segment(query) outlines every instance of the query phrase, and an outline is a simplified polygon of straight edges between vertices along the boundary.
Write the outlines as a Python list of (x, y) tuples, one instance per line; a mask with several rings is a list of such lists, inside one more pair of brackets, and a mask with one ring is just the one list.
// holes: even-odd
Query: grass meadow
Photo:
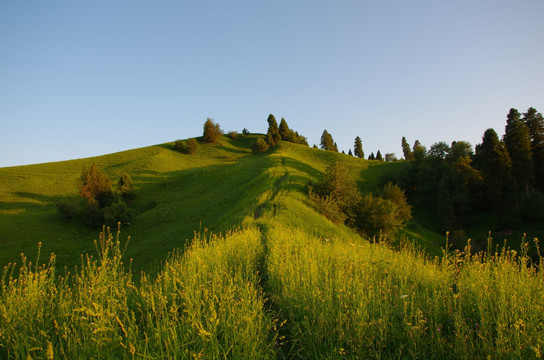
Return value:
[[(405, 241), (393, 248), (386, 239), (364, 240), (350, 228), (332, 223), (309, 207), (304, 189), (308, 181), (318, 180), (329, 163), (342, 160), (358, 178), (361, 189), (377, 187), (380, 171), (394, 171), (394, 166), (284, 143), (262, 155), (252, 155), (249, 151), (254, 135), (214, 147), (201, 146), (196, 155), (181, 155), (162, 145), (98, 158), (14, 168), (0, 169), (0, 183), (21, 175), (21, 181), (1, 188), (0, 219), (3, 270), (0, 280), (0, 359), (459, 359), (536, 359), (544, 357), (544, 275), (538, 264), (543, 261), (527, 257), (528, 247), (538, 248), (538, 241), (523, 242), (517, 251), (494, 245), (491, 238), (486, 251), (452, 251), (422, 250), (419, 242)], [(101, 232), (59, 220), (53, 200), (70, 196), (83, 166), (95, 162), (113, 177), (128, 172), (135, 180), (137, 213), (131, 227)], [(49, 171), (66, 176), (44, 176)]]

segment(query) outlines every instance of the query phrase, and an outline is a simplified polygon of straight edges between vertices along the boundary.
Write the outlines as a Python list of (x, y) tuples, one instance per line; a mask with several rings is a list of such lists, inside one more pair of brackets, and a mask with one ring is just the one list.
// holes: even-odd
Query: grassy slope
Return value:
[[(313, 228), (318, 236), (328, 236), (338, 231), (338, 226), (331, 224), (307, 207), (303, 207), (305, 186), (308, 182), (320, 179), (327, 166), (338, 160), (349, 166), (362, 191), (368, 191), (377, 188), (380, 176), (402, 165), (362, 160), (346, 155), (285, 143), (263, 155), (253, 155), (249, 149), (257, 136), (251, 135), (232, 140), (224, 138), (221, 145), (202, 145), (195, 155), (184, 155), (172, 150), (169, 143), (91, 158), (18, 167), (0, 168), (0, 265), (19, 260), (21, 251), (33, 259), (37, 250), (37, 242), (42, 241), (42, 253), (54, 252), (60, 265), (79, 264), (78, 254), (94, 251), (93, 241), (96, 237), (97, 229), (89, 229), (78, 221), (63, 222), (57, 214), (55, 202), (68, 198), (77, 198), (77, 183), (83, 169), (94, 163), (109, 174), (114, 183), (124, 172), (132, 176), (137, 193), (134, 205), (137, 214), (130, 227), (123, 228), (123, 234), (132, 237), (127, 256), (133, 258), (135, 270), (149, 270), (172, 249), (183, 246), (185, 241), (193, 237), (193, 232), (205, 228), (219, 233), (241, 224), (267, 210), (279, 190), (290, 193), (283, 205), (289, 214), (286, 218), (292, 225)], [(408, 234), (417, 238), (417, 228)], [(438, 246), (429, 245), (435, 252)]]

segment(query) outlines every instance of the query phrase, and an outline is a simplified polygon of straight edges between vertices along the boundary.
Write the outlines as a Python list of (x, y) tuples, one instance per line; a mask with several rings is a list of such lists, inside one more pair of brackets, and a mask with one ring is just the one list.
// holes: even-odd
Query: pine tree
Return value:
[(272, 113), (270, 114), (267, 120), (267, 121), (269, 125), (266, 139), (268, 144), (270, 147), (274, 146), (280, 142), (282, 140), (276, 120)]
[(402, 147), (404, 158), (408, 161), (413, 160), (413, 154), (407, 141), (405, 137), (402, 137)]
[(284, 141), (296, 142), (294, 138), (294, 134), (289, 128), (285, 119), (283, 117), (280, 122), (279, 129), (279, 133), (281, 137)]
[(353, 154), (351, 150), (352, 149), (349, 149), (348, 154), (348, 155), (353, 156)]
[(368, 158), (368, 160), (375, 160), (376, 159), (374, 154), (372, 151)]
[(514, 177), (516, 181), (518, 191), (524, 190), (528, 195), (530, 187), (534, 182), (532, 155), (531, 150), (531, 140), (529, 136), (529, 129), (525, 122), (520, 119), (520, 114), (517, 109), (511, 108), (507, 118), (507, 123), (505, 128), (504, 143), (512, 161), (512, 168)]
[(325, 128), (321, 137), (321, 149), (327, 150), (330, 151), (337, 151), (337, 147), (335, 147), (335, 144), (332, 137), (327, 131)]
[(354, 155), (360, 158), (364, 158), (364, 153), (363, 151), (361, 138), (358, 135), (355, 139), (354, 148)]
[(544, 118), (540, 112), (539, 114), (535, 108), (531, 107), (523, 115), (523, 122), (527, 125), (529, 132), (529, 136), (531, 140), (531, 150), (532, 154), (535, 185), (538, 190), (544, 192)]
[(383, 157), (380, 151), (379, 149), (376, 155), (376, 160), (381, 161), (383, 161)]

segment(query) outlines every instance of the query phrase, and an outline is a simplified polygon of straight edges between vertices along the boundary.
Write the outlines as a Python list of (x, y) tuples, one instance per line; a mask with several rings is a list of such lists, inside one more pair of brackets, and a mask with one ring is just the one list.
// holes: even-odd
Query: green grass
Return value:
[[(249, 151), (256, 135), (230, 140), (225, 138), (221, 146), (201, 145), (196, 155), (180, 155), (165, 144), (95, 158), (31, 166), (0, 169), (0, 261), (4, 264), (17, 260), (19, 264), (6, 266), (0, 279), (0, 358), (15, 359), (165, 359), (221, 358), (238, 359), (487, 359), (530, 359), (544, 356), (544, 282), (541, 269), (527, 257), (527, 244), (522, 243), (521, 252), (489, 247), (488, 252), (440, 252), (443, 237), (432, 229), (429, 214), (421, 213), (403, 230), (408, 239), (394, 248), (387, 242), (368, 242), (348, 227), (330, 222), (309, 206), (305, 188), (309, 181), (318, 181), (329, 164), (342, 160), (357, 179), (360, 190), (371, 191), (380, 185), (384, 174), (402, 170), (403, 164), (361, 160), (349, 156), (286, 143), (257, 156)], [(95, 163), (114, 179), (127, 172), (132, 176), (138, 196), (134, 204), (137, 213), (130, 227), (122, 228), (122, 237), (103, 232), (93, 245), (97, 233), (78, 222), (65, 222), (56, 214), (55, 201), (76, 195), (76, 183), (83, 167)], [(53, 253), (46, 262), (38, 255)], [(130, 236), (128, 246), (120, 239)]]

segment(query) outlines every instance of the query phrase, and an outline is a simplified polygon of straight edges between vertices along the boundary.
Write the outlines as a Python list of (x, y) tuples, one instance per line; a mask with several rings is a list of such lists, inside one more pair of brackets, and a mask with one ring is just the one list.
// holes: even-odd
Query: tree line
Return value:
[(497, 221), (496, 226), (499, 230), (514, 229), (522, 222), (544, 222), (544, 117), (532, 106), (523, 115), (516, 109), (512, 108), (507, 115), (504, 135), (500, 138), (494, 129), (488, 129), (484, 132), (481, 143), (475, 146), (474, 152), (471, 144), (465, 141), (455, 141), (449, 144), (442, 141), (434, 144), (428, 149), (418, 141), (411, 148), (404, 136), (401, 141), (404, 158), (412, 162), (412, 166), (394, 180), (415, 197), (416, 203), (427, 205), (434, 210), (443, 229), (451, 231), (460, 231), (464, 226), (472, 224), (473, 219), (472, 215), (488, 211), (494, 212)]

